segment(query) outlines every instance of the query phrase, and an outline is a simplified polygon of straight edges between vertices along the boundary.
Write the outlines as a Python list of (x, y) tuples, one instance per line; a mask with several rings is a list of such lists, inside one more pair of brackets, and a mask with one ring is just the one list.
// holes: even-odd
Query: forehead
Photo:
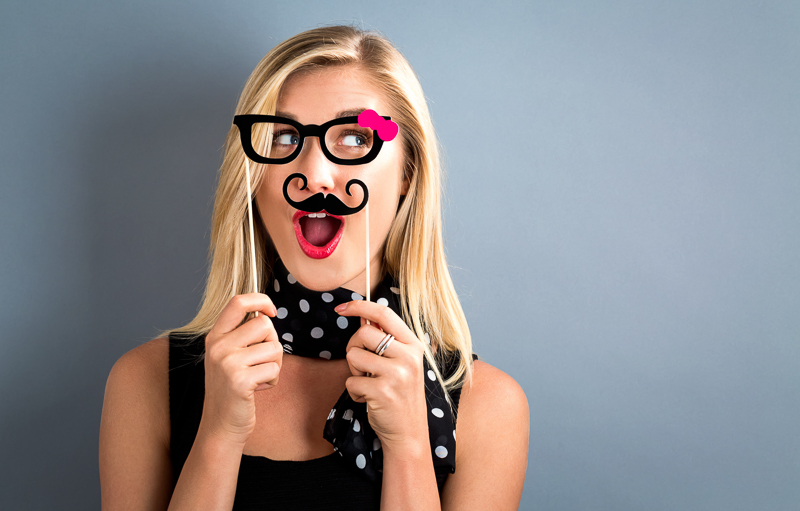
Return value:
[(295, 119), (302, 124), (322, 124), (337, 117), (355, 115), (365, 109), (373, 109), (380, 115), (392, 116), (382, 92), (375, 86), (367, 72), (352, 66), (347, 67), (332, 67), (305, 71), (291, 76), (283, 85), (277, 103), (277, 115), (284, 115)]

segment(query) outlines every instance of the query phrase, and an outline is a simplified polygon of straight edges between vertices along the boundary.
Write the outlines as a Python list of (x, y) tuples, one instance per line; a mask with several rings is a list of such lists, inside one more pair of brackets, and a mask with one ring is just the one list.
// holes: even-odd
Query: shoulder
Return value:
[(473, 365), (473, 378), (462, 387), (456, 430), (456, 471), (448, 476), (442, 497), (443, 509), (477, 508), (473, 505), (489, 506), (494, 505), (498, 509), (515, 509), (519, 506), (527, 467), (530, 416), (527, 398), (524, 391), (513, 377), (481, 360), (474, 360)]
[(154, 377), (159, 380), (166, 380), (169, 363), (169, 342), (167, 337), (152, 340), (136, 347), (122, 355), (113, 366), (109, 375), (109, 379), (122, 380), (128, 383), (134, 383), (143, 382)]
[(489, 389), (496, 389), (500, 388), (504, 390), (511, 388), (517, 389), (524, 394), (521, 387), (514, 378), (503, 371), (489, 364), (481, 359), (477, 359), (473, 361), (474, 372), (473, 379), (473, 387), (477, 388), (479, 392)]
[(458, 430), (463, 426), (466, 434), (479, 427), (479, 423), (502, 425), (503, 429), (516, 428), (523, 428), (527, 431), (529, 419), (529, 410), (527, 398), (522, 388), (514, 378), (501, 370), (481, 360), (474, 360), (473, 365), (473, 376), (471, 382), (466, 382), (463, 387), (459, 404), (458, 425)]
[(133, 499), (143, 507), (146, 500), (149, 509), (166, 509), (169, 503), (172, 485), (172, 472), (169, 449), (170, 437), (169, 399), (168, 392), (168, 339), (159, 338), (137, 347), (122, 355), (111, 368), (106, 384), (99, 436), (99, 466), (102, 508), (129, 508)]
[(112, 406), (118, 403), (125, 406), (135, 405), (138, 412), (146, 412), (146, 418), (159, 433), (160, 441), (169, 446), (169, 340), (165, 337), (152, 340), (134, 348), (122, 355), (111, 368), (106, 385), (106, 402)]

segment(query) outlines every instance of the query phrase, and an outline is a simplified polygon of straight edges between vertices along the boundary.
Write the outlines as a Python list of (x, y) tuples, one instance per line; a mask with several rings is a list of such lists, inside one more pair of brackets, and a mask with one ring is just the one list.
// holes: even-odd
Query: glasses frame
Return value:
[[(242, 147), (248, 158), (255, 162), (265, 164), (286, 164), (297, 158), (303, 148), (306, 137), (317, 137), (320, 142), (320, 147), (329, 161), (341, 165), (357, 165), (369, 163), (376, 158), (384, 142), (377, 134), (377, 131), (373, 129), (373, 145), (369, 153), (362, 157), (354, 159), (344, 159), (336, 157), (329, 151), (325, 142), (325, 135), (330, 127), (343, 124), (358, 124), (358, 116), (352, 116), (337, 118), (320, 125), (310, 124), (304, 125), (294, 120), (279, 116), (255, 114), (243, 114), (234, 116), (233, 123), (239, 129)], [(252, 126), (256, 123), (265, 123), (271, 122), (291, 125), (297, 129), (300, 140), (294, 152), (285, 158), (270, 158), (259, 155), (252, 146)], [(388, 116), (380, 116), (387, 121), (392, 119)]]

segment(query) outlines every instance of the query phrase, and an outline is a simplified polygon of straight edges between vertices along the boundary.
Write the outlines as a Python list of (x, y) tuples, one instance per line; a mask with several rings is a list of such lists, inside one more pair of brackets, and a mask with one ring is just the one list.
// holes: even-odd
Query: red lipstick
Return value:
[(331, 215), (324, 210), (320, 212), (340, 221), (339, 229), (328, 243), (324, 246), (316, 246), (312, 244), (303, 236), (302, 229), (300, 225), (300, 219), (310, 214), (309, 212), (298, 210), (293, 216), (293, 224), (295, 233), (299, 244), (304, 253), (309, 257), (315, 259), (321, 259), (326, 258), (332, 254), (337, 246), (343, 234), (345, 220), (343, 216)]

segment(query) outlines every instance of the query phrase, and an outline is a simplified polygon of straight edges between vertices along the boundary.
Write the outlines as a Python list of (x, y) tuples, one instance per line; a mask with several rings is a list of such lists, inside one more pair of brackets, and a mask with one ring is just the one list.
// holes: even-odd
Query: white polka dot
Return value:
[(351, 296), (353, 300), (363, 300), (363, 296), (355, 292), (353, 292)]
[(424, 334), (424, 338), (426, 342), (426, 343), (430, 345), (431, 343), (430, 339), (430, 335), (427, 333)]
[(332, 302), (334, 298), (331, 294), (326, 292), (321, 295), (322, 300), (327, 303), (328, 303)]
[(321, 353), (320, 351), (319, 357), (323, 358), (328, 359), (330, 360), (331, 356), (331, 353), (328, 351), (322, 351)]
[(456, 439), (456, 431), (454, 428), (453, 433), (454, 439)]
[(381, 448), (381, 443), (379, 439), (377, 438), (375, 438), (373, 442), (373, 450), (377, 450)]
[(299, 304), (301, 311), (305, 313), (309, 311), (309, 308), (310, 310), (309, 304), (305, 299), (301, 299), (299, 303)]
[(437, 408), (433, 408), (431, 411), (432, 414), (438, 418), (442, 418), (444, 415), (443, 411), (441, 409)]
[[(327, 420), (329, 420), (335, 416), (336, 408), (332, 409), (328, 416)], [(335, 442), (335, 439), (334, 440)]]
[(279, 319), (283, 319), (288, 315), (288, 311), (286, 308), (282, 307), (277, 309), (277, 318)]
[(353, 431), (355, 432), (359, 432), (361, 428), (360, 429), (360, 424), (358, 420), (356, 419), (355, 418), (353, 425)]
[(337, 324), (340, 329), (346, 329), (348, 326), (348, 321), (347, 317), (340, 316), (337, 320)]
[(435, 381), (436, 379), (435, 374), (432, 370), (428, 370), (427, 373), (428, 378), (432, 381)]
[(292, 353), (292, 347), (289, 345), (283, 345), (283, 348), (284, 352), (288, 353)]
[(320, 339), (323, 335), (323, 331), (320, 327), (316, 327), (311, 330), (311, 336), (316, 339)]
[(343, 456), (343, 454), (340, 450), (339, 452), (340, 456)]
[(294, 284), (298, 281), (292, 276), (294, 275), (288, 274), (287, 279), (288, 282), (292, 284)]
[(400, 294), (400, 289), (396, 287), (390, 287), (390, 290), (395, 294)]
[(446, 457), (448, 453), (447, 449), (443, 446), (437, 446), (435, 450), (435, 454), (440, 458), (444, 458)]
[(290, 333), (284, 333), (282, 336), (282, 338), (288, 342), (292, 342), (293, 340), (293, 335)]
[(351, 409), (349, 409), (344, 412), (343, 417), (344, 420), (351, 420), (353, 416), (353, 410)]
[(366, 459), (364, 455), (360, 453), (356, 459), (356, 464), (358, 468), (363, 469), (366, 465)]
[(280, 290), (280, 285), (278, 280), (276, 278), (274, 281), (274, 288), (275, 292), (279, 292)]
[(387, 299), (382, 297), (377, 300), (377, 303), (384, 306), (388, 306), (388, 301)]

